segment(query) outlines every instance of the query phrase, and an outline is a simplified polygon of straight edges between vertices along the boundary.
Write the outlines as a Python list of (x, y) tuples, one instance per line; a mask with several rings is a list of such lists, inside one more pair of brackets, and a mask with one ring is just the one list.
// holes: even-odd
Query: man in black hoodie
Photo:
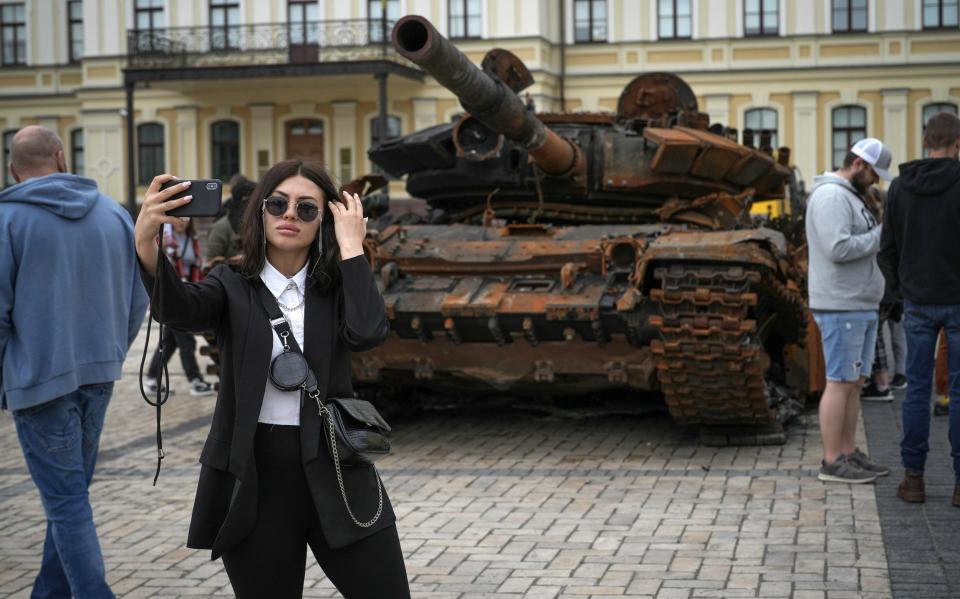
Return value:
[(891, 183), (883, 225), (878, 262), (885, 277), (904, 297), (904, 325), (907, 343), (907, 395), (902, 408), (903, 432), (901, 455), (906, 474), (898, 489), (898, 496), (906, 502), (925, 502), (923, 474), (929, 439), (931, 385), (938, 332), (943, 328), (947, 334), (950, 381), (950, 398), (949, 435), (956, 480), (952, 501), (954, 506), (960, 507), (960, 161), (960, 118), (945, 112), (933, 116), (927, 123), (923, 141), (926, 148), (930, 150), (929, 157), (900, 165), (900, 176)]

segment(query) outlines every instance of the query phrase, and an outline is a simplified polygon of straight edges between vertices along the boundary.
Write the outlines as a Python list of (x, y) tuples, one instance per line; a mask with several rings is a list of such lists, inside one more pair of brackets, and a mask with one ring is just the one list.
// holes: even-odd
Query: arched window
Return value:
[(770, 146), (775, 149), (778, 147), (778, 129), (777, 114), (776, 110), (769, 108), (755, 108), (746, 111), (743, 128), (745, 136), (749, 130), (753, 135), (753, 144), (759, 148), (761, 132), (765, 130), (769, 131), (771, 134)]
[(212, 177), (226, 182), (234, 175), (240, 173), (240, 144), (239, 125), (235, 121), (224, 120), (211, 123), (211, 169)]
[[(401, 118), (390, 114), (387, 118), (386, 137), (385, 141), (402, 136)], [(380, 143), (379, 128), (379, 117), (375, 117), (370, 120), (371, 142), (371, 146), (375, 146)]]
[(858, 106), (841, 106), (833, 109), (832, 114), (832, 164), (834, 169), (839, 169), (843, 162), (844, 158), (851, 146), (861, 139), (866, 138), (866, 109)]
[(84, 136), (83, 129), (76, 129), (70, 133), (70, 160), (71, 172), (81, 176), (85, 176), (84, 149)]
[(164, 136), (163, 125), (156, 123), (146, 123), (137, 126), (138, 170), (138, 185), (149, 185), (154, 177), (165, 172), (164, 155)]
[[(926, 124), (931, 117), (942, 112), (948, 112), (955, 115), (958, 114), (958, 108), (956, 104), (944, 102), (927, 104), (923, 107), (922, 116), (923, 122), (921, 138), (921, 147), (922, 145), (922, 136), (926, 128)], [(926, 148), (923, 148), (922, 153), (924, 158), (928, 157), (930, 151)]]

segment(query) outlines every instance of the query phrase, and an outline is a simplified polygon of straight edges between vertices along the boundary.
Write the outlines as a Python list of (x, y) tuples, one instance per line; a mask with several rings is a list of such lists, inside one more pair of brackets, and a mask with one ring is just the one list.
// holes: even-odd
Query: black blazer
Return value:
[[(153, 313), (157, 320), (178, 329), (196, 332), (214, 330), (220, 351), (220, 385), (210, 431), (200, 457), (201, 472), (186, 546), (211, 549), (214, 560), (250, 534), (256, 522), (257, 479), (253, 446), (271, 356), (273, 331), (252, 282), (224, 265), (214, 268), (205, 280), (195, 283), (182, 283), (167, 260), (160, 259), (161, 295), (154, 300)], [(362, 255), (339, 262), (343, 287), (325, 294), (306, 288), (303, 353), (316, 374), (321, 397), (352, 397), (350, 351), (365, 351), (381, 344), (390, 331), (383, 300), (376, 286), (368, 263)], [(395, 515), (384, 490), (383, 511), (377, 523), (369, 528), (358, 528), (348, 516), (341, 497), (331, 457), (321, 437), (321, 447), (302, 447), (305, 471), (325, 538), (332, 548), (345, 546), (395, 524)], [(377, 509), (376, 471), (372, 466), (341, 469), (352, 511), (361, 519), (369, 519)], [(316, 407), (305, 402), (301, 411), (301, 427), (308, 427), (307, 419), (320, 419)], [(140, 270), (145, 286), (152, 297), (154, 274)]]

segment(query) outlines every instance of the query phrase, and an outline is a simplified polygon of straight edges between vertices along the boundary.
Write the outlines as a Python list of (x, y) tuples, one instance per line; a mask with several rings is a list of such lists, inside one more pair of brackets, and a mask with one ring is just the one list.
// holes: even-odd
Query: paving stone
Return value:
[[(889, 526), (881, 516), (895, 476), (866, 489), (824, 484), (815, 479), (821, 446), (813, 410), (788, 429), (785, 446), (709, 448), (661, 414), (642, 418), (600, 417), (570, 421), (515, 413), (505, 420), (499, 410), (472, 409), (427, 413), (394, 422), (396, 453), (377, 463), (393, 501), (413, 595), (418, 598), (527, 597), (769, 597), (801, 599), (841, 599), (851, 597), (920, 597), (937, 590), (952, 592), (960, 557), (949, 531), (960, 529), (960, 515), (932, 508), (894, 510), (895, 526), (913, 533), (932, 522), (925, 544), (910, 542), (887, 574)], [(183, 547), (199, 470), (198, 460), (215, 402), (190, 396), (175, 360), (170, 379), (178, 393), (163, 409), (166, 458), (157, 488), (151, 485), (154, 465), (154, 412), (141, 401), (135, 385), (142, 334), (126, 363), (109, 409), (91, 496), (107, 566), (108, 581), (122, 597), (232, 597), (221, 563), (209, 561), (210, 553)], [(0, 415), (0, 596), (27, 597), (38, 566), (45, 529), (37, 494), (27, 474), (9, 414)], [(310, 558), (306, 575), (304, 597), (337, 597), (337, 592)], [(872, 456), (885, 455), (874, 444), (871, 407), (865, 409)], [(951, 487), (929, 487), (941, 503), (948, 502)]]

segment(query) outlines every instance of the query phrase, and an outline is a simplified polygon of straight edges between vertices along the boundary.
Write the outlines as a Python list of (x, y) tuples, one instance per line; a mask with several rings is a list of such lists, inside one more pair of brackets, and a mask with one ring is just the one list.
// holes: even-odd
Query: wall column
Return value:
[(334, 157), (330, 162), (333, 166), (333, 173), (345, 184), (356, 177), (359, 158), (354, 154), (360, 148), (355, 148), (356, 142), (357, 117), (356, 113), (357, 101), (333, 101), (332, 105), (333, 109), (333, 139)]
[(250, 104), (253, 147), (252, 160), (254, 175), (258, 181), (274, 162), (273, 152), (274, 140), (274, 104), (269, 104)]
[(907, 136), (908, 126), (907, 119), (908, 89), (881, 89), (884, 124), (884, 136), (882, 140), (890, 150), (892, 157), (892, 163), (890, 171), (893, 176), (897, 176), (899, 172), (898, 164), (920, 156), (907, 156)]
[(800, 173), (806, 183), (808, 189), (817, 173), (818, 123), (817, 112), (818, 92), (793, 92), (794, 116), (794, 147), (792, 148), (794, 164), (800, 169)]
[[(85, 135), (84, 144), (86, 176), (96, 181), (100, 191), (121, 203), (126, 197), (124, 178), (123, 158), (125, 154), (125, 146), (123, 132), (123, 117), (117, 109), (95, 109), (81, 111)], [(136, 168), (133, 163), (129, 168)]]
[(709, 116), (711, 124), (715, 123), (719, 123), (727, 127), (731, 125), (730, 116), (730, 94), (709, 94), (705, 96), (705, 110)]
[(437, 102), (435, 98), (413, 98), (413, 109), (414, 117), (413, 130), (417, 131), (437, 124)]
[(200, 178), (198, 157), (197, 124), (197, 106), (177, 106), (176, 111), (176, 124), (177, 146), (179, 156), (173, 159), (177, 161), (176, 168), (178, 177), (186, 179), (195, 179)]

